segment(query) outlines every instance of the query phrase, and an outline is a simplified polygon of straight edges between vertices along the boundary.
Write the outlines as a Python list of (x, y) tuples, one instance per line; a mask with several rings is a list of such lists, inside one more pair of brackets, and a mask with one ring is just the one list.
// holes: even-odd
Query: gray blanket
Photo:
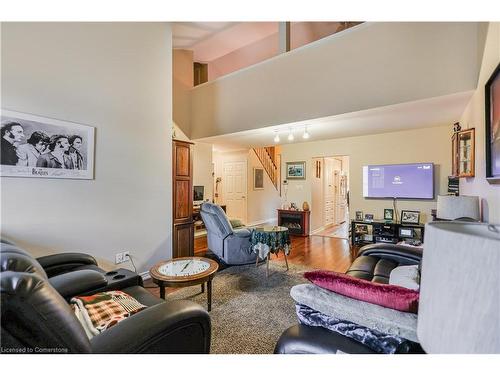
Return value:
[(292, 287), (290, 294), (296, 302), (333, 318), (354, 323), (390, 335), (399, 336), (412, 341), (418, 342), (416, 331), (417, 327), (417, 315), (412, 313), (403, 312), (346, 297), (328, 290), (324, 289), (312, 284), (302, 284)]
[(376, 352), (385, 354), (404, 353), (408, 353), (413, 344), (410, 341), (398, 336), (385, 334), (348, 321), (336, 319), (321, 313), (304, 305), (296, 304), (296, 312), (300, 323), (305, 325), (322, 327), (355, 340), (365, 345)]

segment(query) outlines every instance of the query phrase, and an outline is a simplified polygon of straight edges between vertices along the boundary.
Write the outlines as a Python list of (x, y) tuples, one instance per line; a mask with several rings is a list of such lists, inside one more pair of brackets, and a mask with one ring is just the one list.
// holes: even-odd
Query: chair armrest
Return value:
[(63, 273), (68, 272), (77, 267), (88, 265), (97, 265), (95, 258), (88, 254), (82, 253), (62, 253), (39, 257), (37, 260), (44, 269), (49, 277)]
[(70, 272), (49, 278), (49, 282), (63, 298), (68, 299), (93, 290), (104, 287), (108, 284), (106, 277), (98, 271), (92, 270), (79, 270)]
[(246, 228), (238, 228), (240, 229), (235, 229), (233, 230), (233, 234), (238, 237), (244, 238), (251, 237), (251, 230), (250, 230)]
[(423, 249), (416, 247), (381, 243), (377, 243), (364, 246), (359, 250), (358, 257), (363, 256), (375, 256), (386, 259), (394, 260), (402, 264), (407, 264), (411, 265), (420, 263), (422, 259), (423, 253)]
[(91, 346), (94, 353), (147, 353), (202, 354), (210, 353), (211, 327), (209, 314), (199, 305), (190, 301), (180, 300), (162, 303), (150, 307), (126, 319), (91, 339)]

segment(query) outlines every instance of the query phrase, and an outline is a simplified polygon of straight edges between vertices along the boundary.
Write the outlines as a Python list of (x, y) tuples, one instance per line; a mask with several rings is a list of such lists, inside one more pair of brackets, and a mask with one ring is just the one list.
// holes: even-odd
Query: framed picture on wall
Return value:
[(253, 189), (256, 190), (260, 190), (264, 189), (264, 169), (262, 168), (255, 168), (254, 166), (253, 171)]
[(1, 109), (1, 134), (0, 177), (24, 177), (70, 179), (94, 179), (94, 140), (95, 128), (90, 126)]
[(289, 179), (302, 180), (306, 179), (306, 162), (304, 161), (300, 161), (298, 162), (287, 162), (286, 165), (286, 178)]
[(485, 138), (486, 176), (489, 183), (500, 183), (500, 64), (499, 64), (485, 85)]

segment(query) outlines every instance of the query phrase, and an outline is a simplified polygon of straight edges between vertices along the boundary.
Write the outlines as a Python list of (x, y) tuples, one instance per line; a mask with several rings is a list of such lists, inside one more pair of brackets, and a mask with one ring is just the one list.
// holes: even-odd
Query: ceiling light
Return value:
[(291, 128), (287, 139), (289, 140), (287, 141), (292, 141), (294, 140), (294, 136)]
[(310, 137), (310, 135), (307, 130), (307, 127), (306, 127), (303, 134), (303, 139), (309, 139)]
[(276, 134), (274, 138), (274, 141), (275, 143), (279, 143), (280, 142), (280, 138), (278, 133), (277, 131), (275, 132)]

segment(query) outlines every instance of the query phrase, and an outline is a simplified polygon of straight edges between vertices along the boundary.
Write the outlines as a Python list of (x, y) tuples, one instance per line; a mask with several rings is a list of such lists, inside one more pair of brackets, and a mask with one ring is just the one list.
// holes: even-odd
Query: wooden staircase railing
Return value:
[(262, 147), (260, 148), (253, 148), (255, 153), (262, 165), (272, 182), (276, 189), (278, 190), (279, 182), (278, 168), (276, 164), (276, 160), (275, 149), (274, 147)]

